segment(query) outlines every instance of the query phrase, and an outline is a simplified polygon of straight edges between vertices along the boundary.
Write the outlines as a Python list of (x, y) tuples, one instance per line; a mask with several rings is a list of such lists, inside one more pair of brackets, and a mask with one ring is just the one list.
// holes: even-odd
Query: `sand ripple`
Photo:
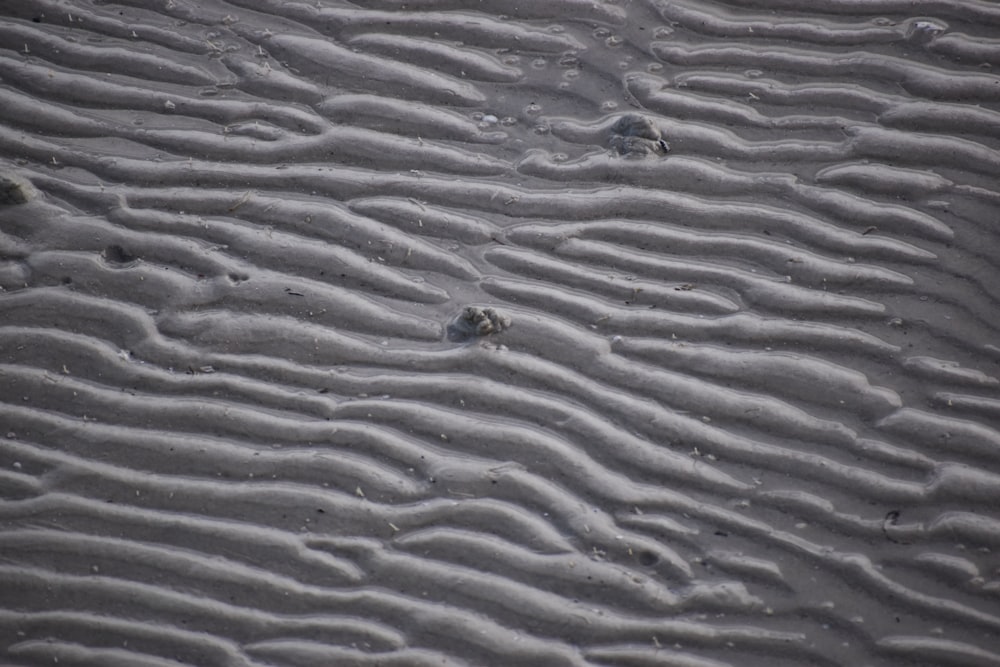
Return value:
[[(634, 2), (451, 0), (73, 2), (29, 0), (4, 6), (0, 23), (0, 564), (0, 631), (5, 665), (682, 665), (991, 665), (1000, 663), (1000, 444), (998, 238), (1000, 151), (1000, 9), (988, 2), (801, 0)], [(490, 310), (478, 332), (462, 318), (468, 305)]]

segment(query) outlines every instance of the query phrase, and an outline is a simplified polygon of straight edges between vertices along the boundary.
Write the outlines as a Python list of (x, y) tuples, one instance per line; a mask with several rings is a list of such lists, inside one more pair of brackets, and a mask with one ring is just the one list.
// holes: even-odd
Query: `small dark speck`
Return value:
[(120, 245), (114, 244), (109, 246), (102, 252), (102, 256), (108, 263), (117, 265), (128, 264), (135, 261), (137, 257), (129, 252)]
[(648, 567), (655, 565), (659, 560), (659, 558), (654, 552), (644, 550), (639, 552), (638, 558), (641, 565)]

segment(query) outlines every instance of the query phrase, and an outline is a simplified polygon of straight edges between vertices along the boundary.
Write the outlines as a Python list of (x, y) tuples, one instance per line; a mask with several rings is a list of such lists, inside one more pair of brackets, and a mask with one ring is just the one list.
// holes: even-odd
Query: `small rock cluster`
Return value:
[(482, 308), (477, 306), (469, 306), (464, 309), (461, 319), (473, 328), (476, 335), (483, 336), (500, 332), (505, 328), (509, 327), (511, 323), (510, 318), (491, 307)]
[(26, 178), (10, 173), (0, 173), (0, 206), (13, 206), (27, 203), (37, 198), (39, 194), (32, 184)]
[(662, 137), (659, 129), (650, 118), (639, 114), (627, 114), (620, 117), (611, 127), (610, 146), (621, 155), (627, 157), (644, 157), (650, 155), (663, 155), (670, 151), (670, 147)]

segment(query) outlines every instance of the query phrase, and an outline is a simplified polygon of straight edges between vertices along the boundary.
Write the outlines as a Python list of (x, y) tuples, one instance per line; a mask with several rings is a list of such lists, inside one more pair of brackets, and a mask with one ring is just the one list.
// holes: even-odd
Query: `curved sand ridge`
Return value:
[(390, 0), (76, 3), (28, 0), (4, 8), (0, 26), (0, 616), (2, 662), (14, 665), (683, 665), (990, 665), (1000, 663), (1000, 347), (997, 220), (1000, 164), (1000, 11), (993, 3), (866, 1), (649, 2)]

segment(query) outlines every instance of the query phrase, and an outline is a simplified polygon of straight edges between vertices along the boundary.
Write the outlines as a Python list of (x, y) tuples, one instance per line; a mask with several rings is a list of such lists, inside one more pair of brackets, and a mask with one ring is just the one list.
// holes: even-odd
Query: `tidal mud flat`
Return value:
[(0, 661), (7, 665), (497, 666), (1000, 665), (1000, 185), (1000, 6), (984, 1), (741, 0), (522, 1), (25, 0), (0, 6)]

